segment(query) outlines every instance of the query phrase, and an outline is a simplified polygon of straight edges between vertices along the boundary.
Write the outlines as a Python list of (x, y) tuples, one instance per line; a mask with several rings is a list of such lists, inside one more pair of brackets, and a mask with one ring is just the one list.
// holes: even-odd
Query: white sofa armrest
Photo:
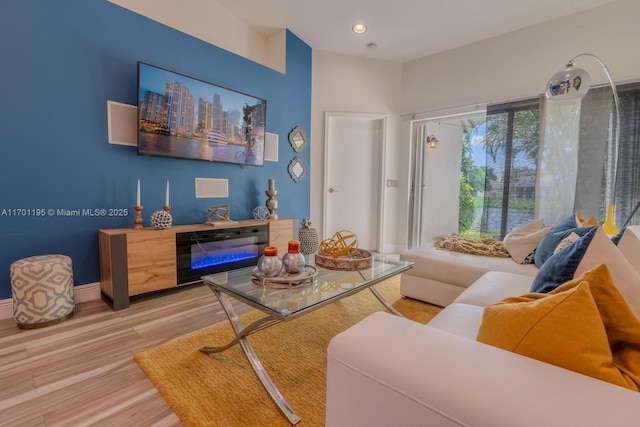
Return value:
[(487, 426), (637, 426), (640, 422), (640, 394), (617, 386), (449, 333), (435, 328), (385, 313), (377, 312), (333, 338), (328, 348), (327, 397), (326, 426), (432, 426), (462, 425)]

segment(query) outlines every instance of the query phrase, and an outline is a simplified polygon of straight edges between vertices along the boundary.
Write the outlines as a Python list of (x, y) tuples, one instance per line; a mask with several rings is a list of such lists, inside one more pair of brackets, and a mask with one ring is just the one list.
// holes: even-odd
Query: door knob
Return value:
[(332, 188), (329, 188), (328, 191), (330, 193), (336, 192), (338, 191)]

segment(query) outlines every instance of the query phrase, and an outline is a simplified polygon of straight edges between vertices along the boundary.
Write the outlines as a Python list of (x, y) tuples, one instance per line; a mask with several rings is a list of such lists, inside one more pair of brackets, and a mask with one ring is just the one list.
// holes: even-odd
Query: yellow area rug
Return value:
[[(207, 356), (198, 350), (205, 345), (224, 345), (234, 337), (231, 325), (225, 321), (137, 354), (135, 360), (178, 416), (185, 426), (290, 426), (289, 422), (281, 413), (265, 391), (239, 346), (235, 346), (222, 353)], [(325, 413), (326, 367), (326, 349), (332, 337), (374, 312), (386, 310), (369, 290), (364, 290), (355, 295), (345, 298), (293, 321), (279, 324), (251, 335), (249, 339), (259, 359), (285, 399), (302, 419), (297, 426), (323, 426)], [(394, 308), (413, 320), (425, 323), (441, 310), (437, 307), (411, 299), (401, 299), (399, 292), (399, 278), (395, 277), (379, 284), (375, 287)], [(246, 325), (264, 315), (254, 310), (241, 317), (242, 324)]]

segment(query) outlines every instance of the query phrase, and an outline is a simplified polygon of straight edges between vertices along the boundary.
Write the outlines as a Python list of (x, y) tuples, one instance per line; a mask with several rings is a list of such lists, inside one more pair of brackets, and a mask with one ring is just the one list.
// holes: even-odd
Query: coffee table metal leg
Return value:
[(390, 311), (394, 314), (401, 317), (405, 317), (387, 302), (385, 298), (376, 290), (374, 286), (370, 286), (369, 288), (376, 298)]
[[(212, 290), (219, 300), (234, 330), (236, 337), (235, 341), (239, 343), (244, 353), (262, 384), (265, 389), (279, 409), (292, 425), (297, 424), (301, 419), (293, 410), (274, 384), (259, 360), (246, 336), (252, 331), (245, 331), (249, 328), (243, 328), (227, 296), (213, 289)], [(212, 347), (206, 347), (200, 350), (206, 353), (205, 349)], [(279, 322), (271, 322), (274, 324)], [(257, 330), (254, 326), (253, 330)]]

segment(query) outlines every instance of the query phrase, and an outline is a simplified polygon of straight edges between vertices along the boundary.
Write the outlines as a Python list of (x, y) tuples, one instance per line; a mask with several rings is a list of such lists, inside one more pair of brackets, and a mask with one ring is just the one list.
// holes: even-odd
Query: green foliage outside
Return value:
[[(535, 201), (531, 199), (509, 199), (509, 209), (514, 210), (527, 210), (531, 211), (534, 209), (534, 205)], [(503, 199), (490, 198), (484, 202), (487, 202), (487, 207), (496, 208), (502, 208)]]
[(461, 173), (459, 199), (459, 233), (462, 233), (470, 229), (473, 224), (475, 211), (474, 190), (470, 184), (466, 182), (466, 179), (463, 173)]
[[(469, 131), (463, 132), (459, 208), (459, 233), (465, 237), (474, 238), (481, 238), (481, 233), (476, 229), (480, 226), (474, 223), (479, 218), (474, 218), (476, 210), (483, 207), (485, 203), (491, 208), (501, 208), (506, 201), (501, 198), (493, 198), (486, 200), (479, 196), (480, 193), (491, 194), (490, 182), (497, 179), (495, 172), (491, 167), (481, 167), (473, 164), (471, 138), (475, 130), (482, 125), (486, 125), (483, 141), (483, 149), (495, 162), (504, 146), (508, 129), (508, 118), (506, 113), (492, 114), (490, 121), (487, 117), (473, 119), (474, 127)], [(539, 112), (537, 108), (527, 108), (515, 112), (513, 118), (512, 141), (512, 156), (527, 159), (536, 159), (538, 152), (539, 126)], [(534, 211), (534, 199), (514, 198), (510, 197), (508, 201), (509, 210), (521, 210)], [(491, 236), (499, 231), (488, 231)], [(512, 165), (515, 169), (518, 165)]]
[(475, 214), (477, 194), (485, 189), (485, 169), (475, 165), (472, 158), (471, 133), (465, 132), (463, 135), (462, 148), (461, 173), (459, 199), (459, 233), (462, 234), (470, 230), (473, 224)]

